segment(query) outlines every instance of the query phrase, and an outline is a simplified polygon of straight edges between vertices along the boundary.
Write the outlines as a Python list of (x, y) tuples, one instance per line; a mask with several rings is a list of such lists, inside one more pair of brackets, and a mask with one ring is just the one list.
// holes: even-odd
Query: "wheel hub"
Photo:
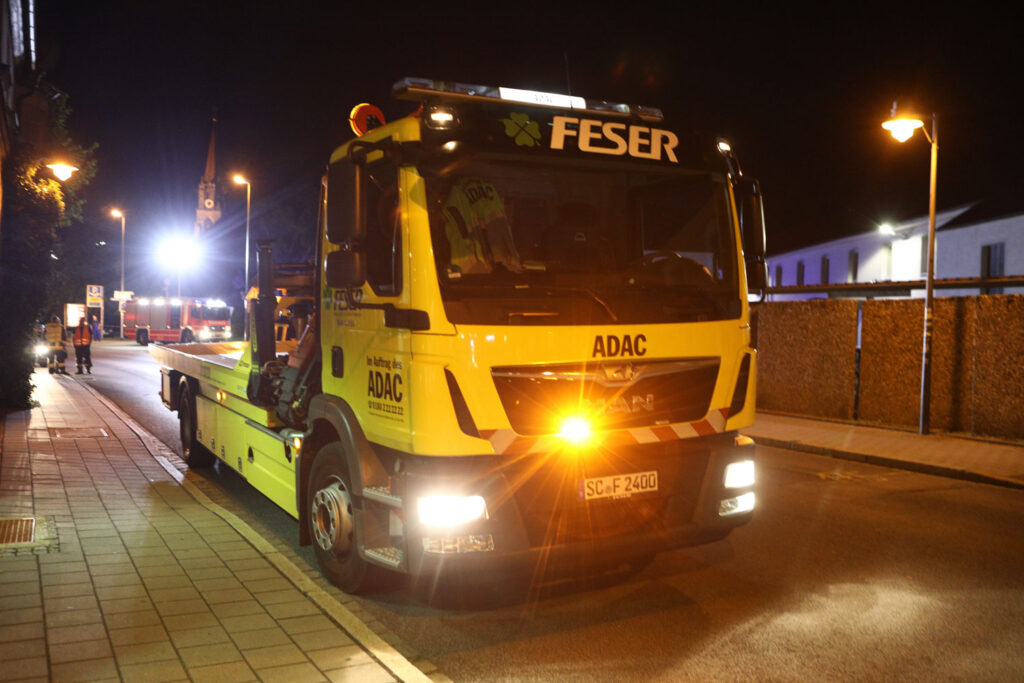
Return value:
[(342, 555), (350, 549), (353, 524), (350, 513), (351, 504), (348, 492), (340, 481), (336, 479), (313, 495), (311, 515), (313, 535), (317, 544), (322, 550)]

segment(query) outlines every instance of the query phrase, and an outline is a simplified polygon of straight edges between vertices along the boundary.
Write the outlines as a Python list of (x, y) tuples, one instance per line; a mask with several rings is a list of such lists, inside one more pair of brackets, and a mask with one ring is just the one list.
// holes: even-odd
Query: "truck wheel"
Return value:
[(344, 463), (344, 449), (338, 441), (325, 446), (317, 452), (311, 468), (309, 486), (311, 536), (315, 553), (322, 573), (333, 583), (347, 593), (355, 594), (368, 590), (373, 582), (376, 569), (360, 557), (357, 548), (350, 479)]
[(215, 455), (197, 440), (197, 422), (196, 401), (191, 388), (187, 380), (183, 380), (180, 386), (178, 398), (179, 431), (181, 440), (183, 459), (190, 469), (207, 467), (213, 464), (215, 460)]
[(181, 343), (191, 343), (193, 340), (193, 333), (189, 330), (184, 330), (181, 335)]
[(138, 344), (144, 346), (148, 345), (149, 340), (148, 337), (148, 330), (137, 330), (136, 335), (136, 340)]

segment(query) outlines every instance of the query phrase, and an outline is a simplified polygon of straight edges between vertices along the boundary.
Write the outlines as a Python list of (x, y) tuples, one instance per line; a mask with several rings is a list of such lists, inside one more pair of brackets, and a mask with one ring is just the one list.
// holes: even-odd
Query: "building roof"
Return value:
[(1001, 219), (1024, 215), (1024, 202), (1021, 198), (1021, 193), (1004, 192), (981, 200), (970, 205), (968, 209), (943, 225), (942, 230), (962, 228)]

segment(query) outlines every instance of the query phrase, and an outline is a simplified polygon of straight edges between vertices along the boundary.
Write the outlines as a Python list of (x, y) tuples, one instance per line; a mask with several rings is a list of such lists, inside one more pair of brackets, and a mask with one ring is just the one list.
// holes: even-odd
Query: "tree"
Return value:
[(31, 350), (38, 340), (39, 323), (48, 310), (57, 313), (60, 309), (47, 299), (58, 296), (60, 282), (52, 277), (61, 252), (60, 234), (80, 218), (84, 202), (81, 192), (95, 173), (94, 145), (85, 148), (73, 143), (66, 129), (67, 116), (70, 111), (63, 97), (52, 108), (49, 129), (51, 141), (64, 149), (70, 162), (80, 169), (77, 175), (63, 185), (49, 175), (39, 150), (27, 142), (18, 141), (3, 165), (3, 228), (0, 232), (0, 319), (5, 333), (0, 338), (0, 410), (24, 409), (30, 405), (32, 388), (30, 380), (34, 366)]

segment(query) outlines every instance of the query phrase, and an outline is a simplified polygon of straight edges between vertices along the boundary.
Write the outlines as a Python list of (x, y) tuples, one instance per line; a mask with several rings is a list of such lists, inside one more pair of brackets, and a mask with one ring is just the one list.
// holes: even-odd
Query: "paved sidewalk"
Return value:
[(344, 680), (359, 681), (430, 680), (342, 605), (237, 517), (216, 505), (169, 463), (176, 456), (74, 377), (35, 372), (37, 408), (8, 415), (0, 427), (0, 518), (40, 517), (34, 545), (0, 545), (0, 680), (154, 680), (267, 681)]
[(1024, 446), (937, 433), (924, 436), (909, 431), (873, 427), (758, 412), (754, 426), (742, 431), (758, 443), (932, 474), (1017, 488), (1024, 488)]

